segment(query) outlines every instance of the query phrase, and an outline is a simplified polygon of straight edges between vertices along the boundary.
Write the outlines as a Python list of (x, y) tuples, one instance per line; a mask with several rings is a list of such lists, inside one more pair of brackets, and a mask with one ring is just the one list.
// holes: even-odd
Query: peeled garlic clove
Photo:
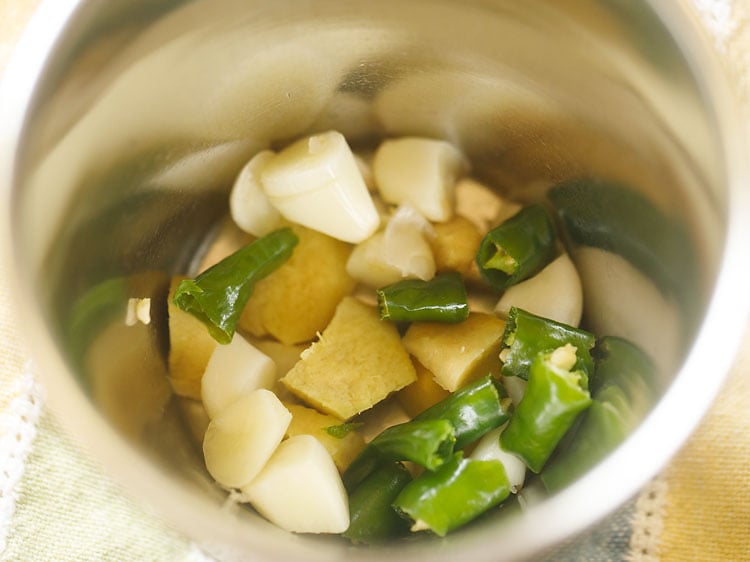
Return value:
[(380, 223), (380, 218), (357, 165), (354, 156), (343, 135), (335, 131), (331, 131), (301, 139), (280, 152), (266, 164), (261, 174), (262, 186), (270, 201), (286, 219), (346, 242), (355, 243), (363, 241), (375, 232)]
[(278, 526), (290, 532), (305, 533), (342, 533), (349, 527), (348, 498), (339, 473), (330, 455), (319, 441), (310, 435), (297, 435), (288, 439), (281, 444), (258, 476), (250, 483), (242, 488), (243, 497), (247, 499), (259, 513)]
[(562, 254), (534, 276), (509, 288), (505, 291), (495, 307), (495, 313), (502, 317), (506, 318), (511, 307), (516, 306), (537, 315), (552, 319), (573, 326), (578, 326), (582, 317), (583, 301), (582, 284), (576, 268), (567, 254)]
[(518, 406), (522, 399), (526, 389), (527, 381), (517, 376), (502, 376), (501, 379), (502, 383), (508, 394), (514, 406)]
[(371, 287), (380, 287), (402, 280), (401, 272), (387, 260), (385, 249), (385, 233), (381, 231), (374, 234), (366, 240), (354, 247), (348, 259), (346, 266), (347, 273), (354, 279)]
[(384, 141), (378, 148), (373, 159), (373, 171), (376, 183), (383, 198), (387, 202), (397, 204), (408, 203), (431, 221), (440, 222), (450, 219), (454, 211), (454, 191), (456, 182), (468, 167), (463, 155), (451, 144), (445, 141), (418, 137), (406, 137)]
[(264, 236), (279, 226), (281, 220), (281, 216), (277, 209), (271, 205), (261, 185), (260, 178), (260, 173), (266, 165), (275, 155), (274, 151), (264, 150), (254, 156), (242, 169), (235, 181), (230, 194), (229, 203), (231, 216), (237, 226), (246, 232), (258, 237)]
[(207, 468), (212, 477), (221, 485), (228, 488), (239, 488), (247, 484), (257, 476), (283, 438), (291, 420), (291, 414), (271, 391), (264, 389), (258, 389), (242, 397), (212, 419), (206, 430), (203, 443), (204, 460)]
[(349, 275), (360, 282), (373, 287), (381, 287), (407, 278), (430, 279), (435, 275), (436, 267), (432, 249), (426, 237), (434, 235), (432, 227), (428, 221), (415, 210), (407, 206), (401, 206), (389, 220), (384, 230), (376, 233), (353, 249), (347, 263), (347, 271)]
[(260, 388), (270, 389), (276, 381), (276, 366), (273, 360), (249, 343), (240, 334), (235, 334), (230, 344), (226, 345), (217, 345), (209, 361), (201, 381), (201, 397), (205, 408), (210, 418), (214, 418), (236, 400), (249, 393)]
[(469, 458), (480, 460), (495, 460), (500, 461), (503, 465), (510, 485), (511, 493), (517, 493), (521, 489), (525, 481), (526, 467), (525, 463), (517, 456), (504, 450), (500, 444), (500, 436), (505, 426), (502, 426), (487, 433), (481, 438), (472, 452)]
[(387, 262), (399, 270), (402, 278), (416, 278), (424, 280), (428, 280), (435, 276), (436, 267), (432, 249), (426, 237), (434, 236), (434, 231), (428, 221), (420, 214), (412, 208), (406, 205), (398, 208), (386, 226), (384, 233), (384, 248)]

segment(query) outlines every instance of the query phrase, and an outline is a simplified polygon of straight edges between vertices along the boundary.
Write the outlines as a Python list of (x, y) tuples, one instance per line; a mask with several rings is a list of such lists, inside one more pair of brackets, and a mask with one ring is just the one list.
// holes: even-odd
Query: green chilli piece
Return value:
[(556, 242), (557, 238), (553, 221), (546, 209), (540, 204), (525, 207), (515, 215), (487, 233), (481, 242), (475, 261), (483, 278), (496, 290), (503, 290), (534, 275), (554, 259), (556, 252)]
[(412, 481), (412, 477), (409, 471), (399, 462), (383, 464), (362, 482), (350, 495), (349, 500), (350, 523), (348, 529), (342, 534), (356, 544), (372, 544), (406, 535), (409, 531), (409, 521), (400, 515), (391, 505), (404, 487)]
[(590, 393), (583, 383), (587, 378), (582, 370), (572, 370), (576, 360), (574, 348), (569, 344), (551, 351), (538, 353), (532, 361), (527, 385), (522, 400), (518, 405), (500, 439), (502, 448), (519, 456), (533, 472), (539, 473), (563, 437), (573, 425), (578, 415), (591, 405)]
[(350, 491), (360, 484), (368, 475), (385, 461), (411, 461), (429, 470), (434, 470), (446, 462), (453, 453), (456, 440), (454, 426), (446, 419), (432, 419), (430, 420), (414, 420), (389, 427), (376, 436), (352, 462), (343, 475), (344, 486)]
[(413, 520), (412, 531), (430, 530), (440, 536), (444, 536), (449, 532), (469, 522), (506, 499), (510, 492), (510, 487), (503, 464), (497, 460), (464, 459), (462, 453), (458, 452), (436, 472), (425, 472), (405, 487), (393, 502), (393, 507)]
[(586, 377), (584, 388), (588, 387), (588, 378), (594, 374), (594, 365), (591, 352), (597, 341), (593, 334), (581, 329), (533, 314), (517, 307), (511, 307), (505, 329), (500, 355), (503, 362), (501, 373), (505, 376), (517, 376), (527, 381), (531, 362), (539, 352), (548, 351), (569, 343), (576, 347), (577, 360), (575, 368), (583, 371)]
[(597, 399), (593, 399), (591, 405), (583, 415), (581, 422), (567, 446), (546, 465), (539, 476), (547, 491), (556, 491), (562, 489), (600, 461), (627, 437), (632, 420), (627, 402), (621, 390), (615, 387), (610, 387)]
[(456, 440), (454, 427), (448, 420), (440, 419), (415, 420), (392, 426), (384, 430), (371, 441), (369, 446), (375, 449), (381, 457), (396, 460), (406, 460), (414, 462), (429, 470), (433, 470), (442, 465), (452, 454)]
[[(488, 375), (464, 386), (417, 416), (411, 421), (384, 430), (357, 456), (344, 473), (343, 480), (348, 491), (352, 490), (385, 460), (411, 460), (433, 471), (456, 450), (462, 448), (508, 420), (510, 415), (511, 401), (507, 396), (501, 384)], [(426, 427), (435, 430), (446, 425), (432, 425), (436, 423), (449, 425), (453, 441), (449, 451), (447, 444), (434, 440), (440, 433), (434, 433), (432, 438), (428, 438)]]
[(454, 427), (456, 440), (455, 449), (460, 449), (478, 439), (488, 432), (509, 420), (512, 403), (501, 383), (487, 375), (466, 385), (415, 417), (414, 420), (447, 419)]
[(437, 275), (430, 280), (406, 279), (392, 284), (377, 290), (378, 304), (381, 319), (394, 321), (417, 322), (439, 322), (454, 323), (464, 321), (469, 316), (469, 309), (466, 290), (461, 275), (456, 272), (446, 272)]
[(545, 467), (540, 476), (547, 490), (556, 491), (566, 486), (602, 460), (622, 442), (643, 419), (654, 404), (657, 396), (656, 367), (650, 358), (634, 344), (620, 337), (608, 336), (599, 340), (593, 351), (596, 373), (591, 386), (592, 404), (583, 415), (568, 446)]
[(701, 310), (701, 263), (698, 250), (688, 225), (671, 209), (663, 209), (634, 186), (594, 177), (583, 177), (565, 181), (549, 189), (546, 196), (555, 210), (567, 243), (575, 247), (594, 247), (619, 255), (639, 270), (663, 292), (677, 300), (685, 316), (681, 326), (684, 330), (682, 335), (691, 342), (693, 329)]
[(172, 301), (181, 309), (191, 314), (206, 325), (212, 337), (222, 344), (231, 343), (239, 317), (253, 290), (255, 283), (268, 275), (288, 260), (298, 242), (298, 237), (287, 227), (272, 232), (267, 235), (252, 242), (203, 272), (194, 279), (180, 281)]
[(365, 424), (362, 422), (349, 422), (336, 425), (324, 427), (324, 431), (329, 435), (337, 439), (341, 439), (345, 438), (348, 434), (361, 428)]

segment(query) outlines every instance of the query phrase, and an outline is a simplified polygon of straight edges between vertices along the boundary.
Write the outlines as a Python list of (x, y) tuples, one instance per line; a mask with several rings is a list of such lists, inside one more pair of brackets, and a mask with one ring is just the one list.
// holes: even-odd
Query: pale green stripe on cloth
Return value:
[(146, 512), (127, 496), (120, 487), (104, 475), (102, 468), (76, 447), (51, 413), (44, 412), (39, 422), (37, 435), (26, 463), (24, 475), (18, 487), (15, 511), (8, 536), (6, 549), (0, 557), (2, 561), (167, 561), (208, 561), (192, 543), (151, 514)]

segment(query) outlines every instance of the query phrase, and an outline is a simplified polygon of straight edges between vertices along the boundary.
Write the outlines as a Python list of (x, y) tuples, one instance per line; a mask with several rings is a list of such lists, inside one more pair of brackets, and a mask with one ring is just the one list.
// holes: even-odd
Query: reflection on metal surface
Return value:
[(686, 326), (675, 301), (667, 299), (654, 283), (620, 255), (594, 247), (582, 247), (573, 252), (572, 257), (581, 276), (584, 294), (584, 321), (596, 334), (615, 335), (628, 339), (643, 349), (656, 363), (661, 385), (664, 388), (675, 372), (680, 360), (680, 353), (685, 344), (683, 337)]
[(596, 373), (591, 385), (592, 404), (579, 421), (564, 449), (559, 450), (557, 456), (546, 466), (541, 475), (541, 479), (548, 490), (556, 491), (575, 480), (614, 450), (640, 423), (654, 404), (658, 393), (655, 367), (648, 356), (629, 341), (621, 338), (609, 336), (599, 341), (595, 350)]
[(606, 181), (599, 178), (576, 178), (555, 186), (549, 191), (548, 196), (560, 216), (563, 228), (570, 243), (576, 246), (589, 246), (603, 249), (621, 255), (655, 283), (668, 298), (675, 299), (687, 311), (698, 295), (702, 293), (695, 245), (686, 224), (673, 212), (659, 209), (644, 195), (638, 192), (635, 187)]
[(689, 346), (700, 312), (700, 304), (707, 293), (692, 234), (677, 213), (657, 208), (648, 198), (633, 187), (596, 178), (575, 178), (552, 187), (547, 196), (558, 213), (565, 238), (583, 280), (586, 319), (598, 335), (621, 335), (636, 342), (658, 361), (660, 377), (669, 378), (679, 364), (680, 356)]
[[(135, 443), (140, 442), (148, 429), (159, 425), (171, 395), (165, 358), (165, 301), (168, 278), (162, 273), (152, 272), (125, 278), (115, 278), (97, 285), (76, 302), (73, 308), (65, 336), (74, 355), (75, 366), (81, 377), (80, 382), (113, 425)], [(128, 323), (128, 309), (131, 299), (150, 299), (150, 322)]]

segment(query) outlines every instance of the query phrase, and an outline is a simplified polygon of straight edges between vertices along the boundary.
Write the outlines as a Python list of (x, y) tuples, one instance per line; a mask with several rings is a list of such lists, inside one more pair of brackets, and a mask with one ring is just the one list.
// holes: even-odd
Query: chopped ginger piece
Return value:
[(287, 435), (291, 437), (303, 434), (311, 435), (320, 441), (331, 456), (339, 471), (343, 472), (364, 447), (365, 443), (361, 433), (355, 429), (349, 432), (342, 437), (335, 437), (328, 432), (326, 428), (340, 425), (345, 422), (336, 417), (321, 413), (314, 409), (301, 405), (286, 403), (285, 405), (292, 415), (292, 420), (287, 430)]
[(434, 375), (436, 382), (445, 389), (452, 392), (474, 379), (487, 374), (499, 375), (500, 365), (498, 356), (506, 323), (493, 315), (478, 313), (471, 313), (468, 319), (458, 324), (418, 323), (412, 324), (404, 336), (403, 343), (407, 350)]
[(437, 271), (457, 271), (465, 277), (473, 274), (472, 267), (482, 239), (482, 234), (472, 222), (463, 217), (456, 215), (449, 221), (442, 223), (435, 223), (434, 228), (435, 236), (430, 240)]
[(398, 401), (410, 417), (414, 417), (443, 399), (449, 396), (450, 393), (441, 386), (435, 382), (434, 375), (418, 361), (414, 361), (417, 378), (415, 382), (399, 391), (396, 395)]
[(181, 278), (176, 277), (172, 279), (168, 297), (168, 305), (170, 348), (168, 360), (169, 364), (169, 380), (175, 393), (180, 396), (200, 400), (201, 396), (201, 383), (202, 377), (217, 343), (210, 335), (205, 325), (191, 314), (182, 310), (173, 303), (172, 298)]
[(355, 281), (347, 274), (346, 265), (352, 246), (325, 235), (298, 225), (291, 225), (292, 230), (300, 239), (290, 259), (278, 269), (257, 283), (239, 321), (239, 329), (258, 337), (270, 335), (285, 344), (295, 344), (310, 341), (329, 323), (340, 300), (354, 289)]
[(402, 345), (397, 329), (393, 324), (380, 320), (377, 310), (364, 304), (352, 297), (346, 297), (340, 303), (332, 320), (317, 342), (304, 352), (302, 358), (281, 381), (294, 394), (319, 410), (346, 420), (378, 403), (391, 393), (401, 389), (416, 380), (416, 374), (408, 354)]

